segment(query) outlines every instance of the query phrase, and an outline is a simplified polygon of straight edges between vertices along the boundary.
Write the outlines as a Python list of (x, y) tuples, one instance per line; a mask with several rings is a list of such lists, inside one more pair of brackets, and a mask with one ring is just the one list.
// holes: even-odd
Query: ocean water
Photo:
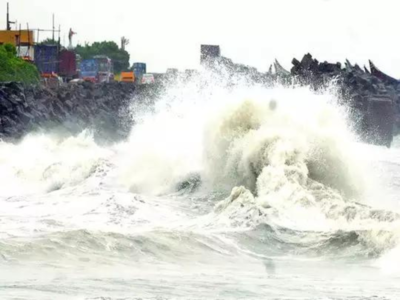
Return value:
[(62, 137), (54, 133), (30, 133), (18, 145), (0, 142), (0, 299), (119, 299), (372, 299), (400, 299), (400, 149), (398, 139), (391, 149), (363, 144), (358, 140), (349, 124), (346, 107), (339, 106), (332, 91), (316, 94), (303, 87), (285, 87), (266, 88), (239, 83), (229, 89), (211, 81), (205, 85), (194, 81), (171, 86), (152, 107), (132, 100), (131, 115), (137, 121), (128, 140), (112, 145), (99, 144), (88, 130), (76, 136)]

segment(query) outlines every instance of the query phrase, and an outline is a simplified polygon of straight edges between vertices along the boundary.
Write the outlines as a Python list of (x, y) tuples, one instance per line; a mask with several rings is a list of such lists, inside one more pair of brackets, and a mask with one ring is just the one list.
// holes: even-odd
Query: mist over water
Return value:
[(399, 179), (400, 152), (397, 147), (386, 149), (359, 143), (348, 123), (347, 109), (338, 105), (334, 93), (330, 91), (316, 94), (304, 87), (261, 87), (242, 82), (230, 87), (203, 74), (199, 78), (170, 85), (153, 106), (132, 101), (131, 114), (136, 122), (127, 141), (107, 146), (97, 145), (89, 131), (70, 137), (61, 137), (56, 134), (29, 134), (17, 145), (0, 142), (0, 299), (244, 299), (399, 299), (400, 260)]

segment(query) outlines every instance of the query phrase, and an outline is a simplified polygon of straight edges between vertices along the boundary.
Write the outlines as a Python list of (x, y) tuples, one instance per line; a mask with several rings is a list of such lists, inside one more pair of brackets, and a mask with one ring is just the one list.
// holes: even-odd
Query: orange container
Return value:
[(33, 31), (24, 30), (18, 31), (20, 30), (0, 30), (0, 44), (10, 43), (16, 46), (19, 44), (24, 45), (30, 45), (30, 46), (34, 45), (34, 35)]
[(133, 71), (131, 72), (121, 72), (120, 81), (123, 82), (130, 82), (134, 83), (135, 81), (135, 76)]

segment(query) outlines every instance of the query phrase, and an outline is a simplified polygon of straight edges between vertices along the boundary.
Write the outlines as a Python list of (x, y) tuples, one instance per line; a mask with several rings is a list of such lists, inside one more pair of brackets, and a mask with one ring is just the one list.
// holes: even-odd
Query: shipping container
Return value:
[(59, 67), (58, 74), (62, 77), (68, 80), (70, 80), (77, 77), (77, 61), (75, 52), (69, 50), (63, 49), (59, 54)]
[(121, 72), (120, 77), (120, 81), (123, 82), (127, 82), (134, 83), (135, 81), (135, 77), (134, 72), (130, 71), (132, 72)]
[(58, 66), (59, 62), (58, 57), (58, 46), (54, 45), (36, 45), (34, 49), (35, 49), (34, 62), (38, 69), (41, 74), (46, 74), (57, 73), (58, 71)]
[(33, 31), (23, 30), (0, 30), (0, 44), (10, 43), (16, 46), (20, 44), (21, 45), (28, 46), (28, 45), (32, 46), (34, 43), (34, 35)]
[(212, 60), (221, 56), (220, 47), (221, 46), (215, 45), (201, 45), (201, 64), (202, 64), (208, 61)]

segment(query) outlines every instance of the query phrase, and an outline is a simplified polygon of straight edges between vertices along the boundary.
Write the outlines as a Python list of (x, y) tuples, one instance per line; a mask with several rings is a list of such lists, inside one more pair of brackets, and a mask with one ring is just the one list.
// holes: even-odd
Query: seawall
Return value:
[(116, 82), (100, 84), (94, 84), (86, 82), (69, 84), (52, 89), (41, 86), (34, 86), (28, 87), (16, 82), (0, 83), (0, 139), (15, 141), (22, 137), (27, 133), (35, 130), (52, 129), (58, 129), (71, 133), (75, 133), (85, 129), (92, 129), (95, 135), (106, 140), (116, 140), (125, 138), (129, 132), (132, 121), (129, 115), (129, 105), (135, 90), (135, 86), (131, 84)]

